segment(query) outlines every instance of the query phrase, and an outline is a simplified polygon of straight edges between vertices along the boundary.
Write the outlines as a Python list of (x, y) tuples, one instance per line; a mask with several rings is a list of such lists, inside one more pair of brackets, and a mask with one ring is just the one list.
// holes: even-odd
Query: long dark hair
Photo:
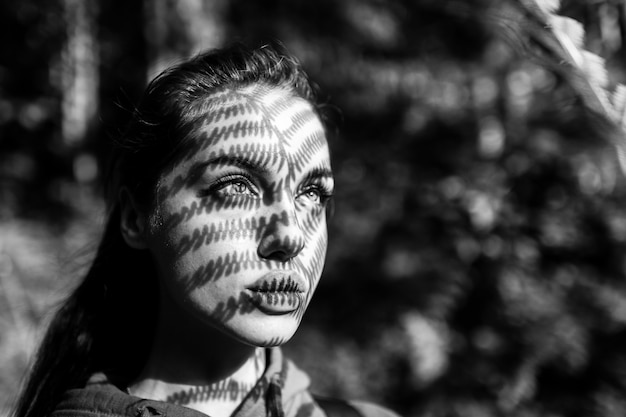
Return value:
[(66, 390), (84, 386), (90, 375), (101, 371), (128, 382), (141, 370), (152, 342), (158, 306), (158, 292), (153, 263), (147, 251), (131, 249), (124, 241), (120, 231), (120, 210), (118, 195), (121, 187), (128, 188), (139, 203), (147, 206), (151, 203), (159, 176), (181, 152), (192, 123), (207, 111), (201, 104), (211, 95), (223, 89), (238, 88), (258, 83), (287, 89), (296, 95), (309, 101), (319, 111), (311, 85), (296, 60), (286, 54), (281, 46), (265, 46), (254, 49), (236, 44), (224, 49), (209, 51), (164, 71), (148, 85), (125, 133), (115, 141), (105, 186), (108, 208), (108, 221), (94, 260), (82, 282), (67, 299), (55, 315), (40, 346), (32, 369), (15, 410), (14, 417), (39, 417), (48, 415)]

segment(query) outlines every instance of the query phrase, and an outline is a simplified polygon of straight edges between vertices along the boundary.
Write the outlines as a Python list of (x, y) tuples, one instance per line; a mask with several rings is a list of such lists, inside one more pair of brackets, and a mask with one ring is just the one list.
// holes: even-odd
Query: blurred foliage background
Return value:
[[(285, 349), (312, 375), (314, 390), (322, 394), (370, 400), (387, 405), (405, 416), (626, 416), (626, 235), (625, 184), (611, 149), (602, 144), (601, 134), (579, 105), (575, 94), (554, 68), (522, 51), (511, 28), (525, 25), (514, 17), (514, 1), (382, 0), (315, 1), (171, 0), (138, 1), (52, 0), (45, 2), (6, 0), (0, 6), (0, 408), (6, 416), (50, 312), (80, 278), (100, 235), (104, 213), (99, 184), (110, 138), (121, 128), (148, 79), (180, 57), (236, 40), (258, 42), (281, 40), (300, 60), (321, 89), (320, 97), (334, 108), (332, 145), (337, 187), (336, 209), (330, 228), (331, 241), (325, 274), (302, 327)], [(626, 82), (626, 5), (620, 0), (564, 0), (562, 12), (585, 23), (588, 49), (605, 57), (612, 82)]]

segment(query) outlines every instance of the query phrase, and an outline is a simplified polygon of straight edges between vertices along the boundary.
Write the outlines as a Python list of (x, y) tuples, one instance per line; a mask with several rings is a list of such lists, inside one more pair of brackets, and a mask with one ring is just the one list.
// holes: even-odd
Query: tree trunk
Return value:
[(99, 83), (99, 56), (98, 43), (96, 39), (95, 8), (94, 2), (89, 0), (64, 0), (64, 12), (67, 25), (67, 41), (62, 54), (62, 135), (64, 143), (69, 147), (75, 147), (84, 140), (91, 124), (98, 110), (98, 103), (97, 98)]
[(155, 0), (145, 4), (145, 34), (148, 50), (148, 68), (147, 79), (151, 78), (166, 67), (183, 58), (197, 53), (203, 50), (223, 46), (225, 35), (225, 28), (224, 15), (228, 0), (215, 0), (211, 1), (197, 0)]

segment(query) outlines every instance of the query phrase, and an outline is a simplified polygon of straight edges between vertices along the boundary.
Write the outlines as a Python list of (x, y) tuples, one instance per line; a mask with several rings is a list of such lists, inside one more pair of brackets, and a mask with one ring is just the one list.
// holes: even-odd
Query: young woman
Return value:
[[(85, 278), (56, 315), (39, 350), (38, 357), (16, 411), (16, 417), (69, 416), (248, 416), (322, 416), (333, 413), (326, 402), (324, 410), (308, 391), (309, 378), (282, 355), (279, 347), (294, 335), (318, 282), (323, 268), (327, 243), (326, 209), (333, 192), (333, 180), (324, 125), (307, 78), (294, 59), (270, 47), (251, 50), (237, 44), (227, 49), (206, 53), (165, 71), (150, 83), (127, 131), (116, 145), (108, 180), (109, 216), (99, 250)], [(367, 415), (392, 415), (388, 410), (359, 402), (341, 413), (356, 412)]]

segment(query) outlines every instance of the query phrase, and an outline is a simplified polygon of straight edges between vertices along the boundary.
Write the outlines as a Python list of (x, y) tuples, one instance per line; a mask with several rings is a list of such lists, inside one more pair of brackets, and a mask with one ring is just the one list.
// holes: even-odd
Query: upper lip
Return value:
[(272, 271), (267, 273), (247, 287), (248, 290), (259, 292), (306, 292), (306, 283), (303, 277), (298, 273), (294, 271)]

